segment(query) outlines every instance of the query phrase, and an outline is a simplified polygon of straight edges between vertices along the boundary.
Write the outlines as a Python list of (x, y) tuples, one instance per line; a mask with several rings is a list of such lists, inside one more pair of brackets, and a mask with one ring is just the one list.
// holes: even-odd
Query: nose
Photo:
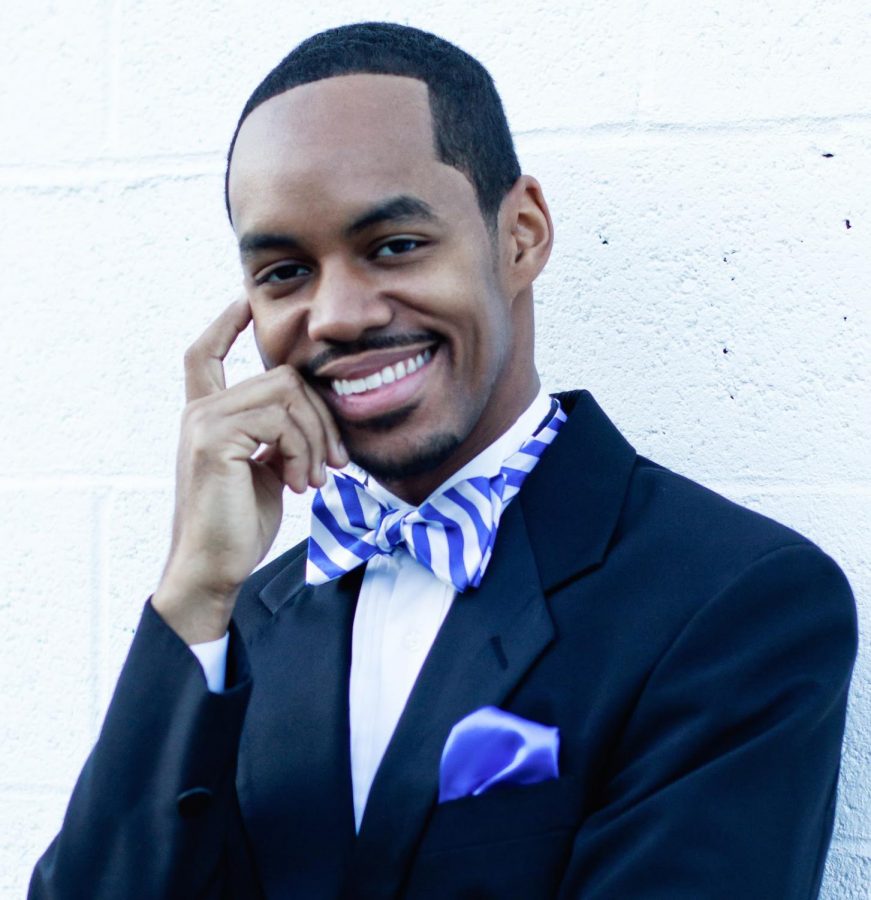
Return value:
[(333, 265), (324, 265), (308, 313), (308, 337), (313, 342), (348, 342), (357, 340), (366, 330), (388, 326), (393, 316), (391, 303), (380, 293), (374, 280), (350, 265), (338, 262)]

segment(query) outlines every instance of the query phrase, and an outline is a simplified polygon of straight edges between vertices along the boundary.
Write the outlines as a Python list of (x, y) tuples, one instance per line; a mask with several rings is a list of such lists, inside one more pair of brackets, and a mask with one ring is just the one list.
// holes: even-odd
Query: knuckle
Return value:
[(276, 368), (277, 376), (281, 379), (281, 383), (288, 389), (294, 392), (299, 391), (302, 387), (302, 382), (299, 374), (296, 369), (289, 365), (285, 364)]
[(185, 350), (183, 358), (185, 368), (188, 369), (196, 367), (200, 362), (202, 355), (200, 343), (199, 341), (195, 341)]
[(182, 413), (182, 422), (184, 427), (188, 430), (200, 430), (208, 417), (207, 412), (207, 404), (203, 401), (207, 398), (199, 398), (193, 400), (186, 404)]
[(298, 459), (286, 460), (283, 467), (283, 480), (290, 485), (294, 485), (300, 488), (304, 488), (306, 481), (306, 471), (304, 467), (300, 465)]

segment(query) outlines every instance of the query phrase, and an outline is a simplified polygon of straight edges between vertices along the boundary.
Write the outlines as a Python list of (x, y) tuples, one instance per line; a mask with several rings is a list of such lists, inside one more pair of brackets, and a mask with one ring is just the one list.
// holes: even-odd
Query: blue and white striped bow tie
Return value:
[(390, 509), (376, 499), (362, 481), (345, 472), (330, 472), (326, 484), (318, 491), (312, 506), (312, 528), (309, 540), (306, 580), (310, 584), (322, 584), (356, 568), (377, 554), (389, 555), (398, 547), (405, 547), (410, 554), (442, 581), (460, 592), (479, 585), (490, 559), (500, 517), (567, 418), (555, 399), (548, 420), (503, 465), (499, 473), (492, 477), (480, 476), (463, 481), (433, 495), (418, 508)]

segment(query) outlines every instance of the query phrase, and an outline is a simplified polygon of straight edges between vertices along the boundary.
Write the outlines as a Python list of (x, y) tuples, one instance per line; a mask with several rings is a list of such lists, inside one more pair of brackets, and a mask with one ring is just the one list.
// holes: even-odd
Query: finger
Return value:
[[(306, 451), (295, 450), (295, 456), (305, 456), (309, 465), (305, 482), (319, 488), (326, 482), (326, 464), (341, 468), (348, 463), (348, 457), (341, 443), (337, 427), (327, 407), (314, 389), (304, 381), (296, 369), (287, 365), (282, 365), (223, 390), (189, 403), (186, 412), (187, 418), (196, 422), (196, 428), (207, 433), (210, 441), (215, 442), (217, 430), (224, 431), (223, 425), (229, 423), (231, 427), (237, 418), (261, 408), (274, 407), (281, 410), (295, 427), (301, 441), (306, 443)], [(266, 449), (246, 445), (246, 454), (254, 462), (265, 462), (261, 455)], [(259, 443), (272, 444), (272, 439), (260, 435)], [(268, 460), (270, 464), (275, 463), (274, 457), (270, 453)], [(292, 467), (295, 472), (300, 464), (295, 461)], [(281, 469), (273, 467), (279, 476)]]
[[(304, 493), (309, 486), (308, 475), (300, 458), (284, 457), (278, 444), (271, 444), (249, 459), (252, 466), (268, 468), (278, 480), (296, 493)], [(320, 485), (311, 485), (316, 488)]]
[(277, 381), (276, 396), (282, 404), (290, 420), (296, 427), (302, 439), (306, 440), (309, 465), (307, 480), (314, 487), (321, 487), (326, 481), (326, 466), (329, 449), (326, 429), (323, 416), (326, 412), (314, 391), (303, 380), (297, 371), (289, 366), (280, 366), (271, 371), (271, 376), (268, 381)]
[(328, 464), (336, 468), (341, 468), (347, 465), (350, 460), (334, 418), (326, 404), (314, 388), (304, 382), (304, 386), (309, 399), (319, 416), (325, 434), (327, 451), (326, 460)]
[(320, 487), (326, 482), (326, 467), (329, 450), (327, 434), (321, 413), (312, 396), (314, 392), (302, 382), (298, 402), (288, 405), (288, 414), (308, 440), (310, 461), (309, 482), (314, 486)]
[[(312, 392), (294, 368), (284, 365), (249, 379), (219, 393), (188, 404), (187, 417), (196, 421), (197, 430), (206, 433), (213, 444), (219, 440), (218, 435), (224, 433), (237, 448), (233, 456), (244, 455), (256, 463), (268, 464), (282, 478), (282, 472), (289, 469), (294, 475), (287, 482), (296, 489), (304, 489), (306, 485), (321, 487), (326, 479), (327, 436), (319, 409), (315, 407)], [(278, 451), (282, 458), (275, 459)]]
[(287, 365), (282, 365), (240, 383), (189, 406), (190, 413), (197, 405), (208, 404), (208, 420), (228, 419), (255, 408), (276, 404), (285, 409), (309, 444), (309, 458), (311, 462), (310, 481), (315, 486), (323, 485), (325, 478), (324, 463), (339, 467), (347, 464), (348, 458), (342, 447), (337, 427), (327, 407), (314, 389), (306, 383), (295, 369)]
[(289, 366), (283, 365), (246, 379), (222, 391), (204, 398), (190, 405), (194, 407), (201, 406), (207, 408), (211, 417), (230, 417), (243, 412), (265, 406), (276, 405), (282, 408), (299, 405), (310, 406), (310, 399), (301, 377), (296, 370)]
[[(278, 444), (261, 445), (261, 446), (251, 458), (250, 463), (256, 466), (263, 466), (269, 469), (280, 482), (298, 493), (302, 493), (306, 488), (297, 468), (283, 456)], [(311, 485), (316, 488), (321, 485)]]
[(185, 379), (186, 397), (188, 402), (224, 390), (226, 386), (223, 362), (234, 342), (251, 321), (252, 315), (247, 298), (240, 298), (225, 309), (218, 317), (188, 349), (185, 355)]
[(238, 415), (231, 425), (235, 434), (230, 442), (239, 449), (233, 455), (254, 465), (268, 466), (293, 490), (298, 493), (304, 492), (310, 483), (311, 455), (308, 440), (285, 410), (277, 405), (249, 410)]

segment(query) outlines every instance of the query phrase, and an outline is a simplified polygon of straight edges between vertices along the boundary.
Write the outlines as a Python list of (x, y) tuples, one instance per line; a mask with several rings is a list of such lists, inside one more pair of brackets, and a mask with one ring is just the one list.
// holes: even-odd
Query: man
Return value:
[[(520, 173), (498, 97), (481, 65), (440, 39), (402, 26), (369, 24), (328, 31), (302, 44), (265, 79), (244, 109), (228, 162), (227, 199), (245, 273), (246, 297), (227, 309), (189, 350), (172, 546), (162, 579), (146, 609), (96, 747), (78, 782), (61, 833), (35, 869), (31, 897), (369, 897), (800, 898), (816, 896), (831, 830), (846, 696), (856, 639), (851, 593), (837, 567), (807, 540), (637, 456), (585, 392), (544, 396), (534, 367), (532, 284), (549, 257), (553, 226), (538, 182)], [(277, 534), (285, 485), (298, 493), (317, 486), (311, 540), (253, 574)], [(251, 319), (266, 372), (227, 389), (221, 361)]]

